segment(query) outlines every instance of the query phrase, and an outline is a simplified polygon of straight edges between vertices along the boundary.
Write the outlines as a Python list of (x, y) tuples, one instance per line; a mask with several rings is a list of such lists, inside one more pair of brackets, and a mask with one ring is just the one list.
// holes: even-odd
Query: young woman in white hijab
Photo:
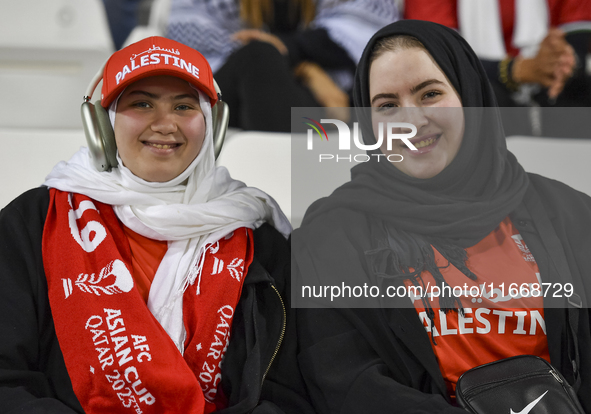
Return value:
[[(0, 407), (10, 408), (56, 406), (54, 412), (184, 412), (188, 413), (247, 412), (269, 404), (258, 399), (274, 386), (272, 365), (286, 332), (286, 311), (281, 298), (288, 286), (289, 254), (285, 239), (292, 228), (274, 200), (263, 192), (232, 179), (225, 168), (214, 166), (212, 107), (218, 99), (209, 65), (199, 52), (169, 39), (155, 37), (143, 40), (113, 54), (104, 68), (101, 107), (108, 111), (117, 147), (117, 164), (107, 171), (98, 171), (89, 150), (84, 147), (67, 162), (60, 162), (47, 177), (43, 187), (26, 192), (0, 213), (0, 259), (3, 283), (1, 332), (6, 339), (0, 347), (3, 364), (0, 376)], [(297, 391), (284, 386), (279, 402)], [(272, 405), (275, 412), (284, 412), (280, 403)], [(297, 412), (307, 411), (305, 400)]]

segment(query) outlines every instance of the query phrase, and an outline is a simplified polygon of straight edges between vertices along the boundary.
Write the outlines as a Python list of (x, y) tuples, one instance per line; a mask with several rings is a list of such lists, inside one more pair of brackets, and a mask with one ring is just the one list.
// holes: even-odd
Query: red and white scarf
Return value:
[(237, 229), (208, 248), (202, 263), (201, 293), (197, 295), (195, 283), (185, 290), (183, 300), (183, 322), (187, 332), (183, 356), (167, 333), (148, 309), (134, 283), (131, 273), (131, 251), (122, 227), (111, 206), (93, 200), (86, 196), (53, 190), (43, 235), (43, 256), (52, 313), (59, 342), (76, 395), (86, 413), (210, 413), (226, 404), (217, 392), (221, 377), (221, 361), (228, 343), (232, 320), (240, 295), (245, 274), (252, 260), (252, 230), (243, 228)]

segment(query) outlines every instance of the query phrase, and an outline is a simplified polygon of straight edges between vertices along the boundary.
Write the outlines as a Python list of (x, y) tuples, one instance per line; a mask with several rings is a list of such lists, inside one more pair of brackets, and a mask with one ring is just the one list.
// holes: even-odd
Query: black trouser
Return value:
[(253, 41), (232, 54), (227, 61), (214, 75), (222, 91), (223, 99), (230, 107), (230, 126), (250, 130), (291, 132), (291, 107), (315, 107), (319, 106), (309, 90), (299, 83), (294, 77), (288, 63), (288, 59), (284, 56), (271, 44), (257, 41)]

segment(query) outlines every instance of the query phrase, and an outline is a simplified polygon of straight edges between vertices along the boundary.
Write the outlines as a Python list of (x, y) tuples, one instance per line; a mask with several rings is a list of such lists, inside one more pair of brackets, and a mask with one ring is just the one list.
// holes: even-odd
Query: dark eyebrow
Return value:
[(436, 79), (429, 79), (417, 85), (410, 90), (411, 94), (413, 94), (422, 89), (428, 86), (433, 84), (437, 84), (444, 85), (444, 83)]
[(129, 93), (130, 97), (132, 95), (141, 95), (146, 96), (153, 99), (157, 99), (159, 96), (155, 94), (150, 93), (142, 90), (134, 90)]
[(383, 98), (398, 99), (398, 94), (386, 93), (381, 93), (383, 94), (378, 94), (373, 97), (371, 101), (371, 105), (372, 104), (377, 100)]
[[(139, 95), (146, 96), (152, 99), (157, 99), (161, 96), (146, 91), (140, 90), (134, 90), (129, 93), (130, 97), (132, 95)], [(199, 102), (199, 98), (192, 94), (182, 94), (173, 97), (173, 100), (180, 100), (190, 98)]]
[[(410, 89), (410, 93), (413, 94), (422, 89), (428, 86), (433, 84), (437, 84), (444, 85), (444, 83), (436, 79), (429, 79), (415, 86)], [(386, 93), (381, 94), (377, 94), (372, 98), (371, 103), (372, 104), (377, 100), (383, 98), (397, 99), (399, 98), (398, 94)]]
[(174, 96), (173, 100), (180, 100), (188, 98), (190, 98), (197, 101), (198, 103), (199, 99), (199, 98), (192, 94), (184, 94), (180, 95)]

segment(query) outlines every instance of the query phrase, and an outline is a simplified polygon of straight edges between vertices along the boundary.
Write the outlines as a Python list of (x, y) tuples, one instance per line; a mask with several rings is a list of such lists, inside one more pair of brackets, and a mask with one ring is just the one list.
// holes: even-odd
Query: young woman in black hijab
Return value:
[[(507, 148), (493, 92), (475, 53), (456, 32), (431, 22), (406, 20), (384, 27), (369, 41), (358, 67), (353, 91), (365, 145), (376, 143), (376, 120), (398, 120), (402, 115), (418, 129), (411, 141), (417, 151), (395, 141), (389, 150), (384, 145), (372, 152), (403, 155), (403, 162), (384, 162), (384, 157), (374, 157), (352, 169), (352, 180), (309, 208), (301, 227), (292, 234), (293, 270), (300, 285), (379, 286), (379, 298), (361, 298), (349, 308), (298, 309), (299, 364), (318, 413), (460, 413), (453, 398), (456, 380), (465, 370), (491, 361), (522, 354), (535, 354), (548, 360), (575, 386), (585, 411), (591, 411), (591, 336), (587, 301), (591, 296), (591, 283), (585, 274), (591, 267), (591, 198), (558, 182), (525, 172)], [(388, 287), (464, 287), (462, 296), (381, 298)], [(571, 292), (529, 292), (543, 282)], [(527, 292), (508, 291), (511, 282), (529, 288)], [(468, 296), (465, 286), (476, 288), (477, 295)], [(582, 309), (572, 306), (582, 302)]]

